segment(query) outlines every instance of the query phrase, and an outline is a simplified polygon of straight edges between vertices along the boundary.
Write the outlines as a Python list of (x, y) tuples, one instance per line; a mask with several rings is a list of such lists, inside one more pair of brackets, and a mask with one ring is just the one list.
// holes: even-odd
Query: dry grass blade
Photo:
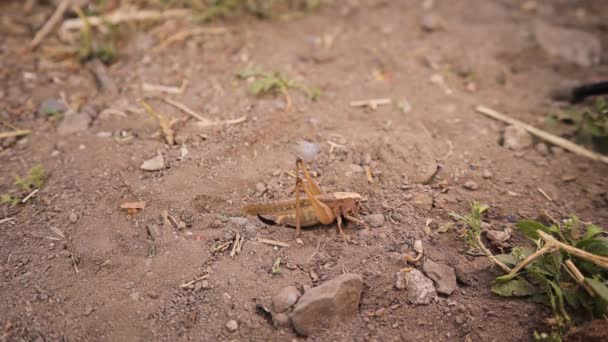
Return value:
[(197, 282), (201, 280), (203, 280), (209, 277), (208, 273), (207, 275), (202, 276), (198, 277), (191, 281), (184, 283), (180, 284), (179, 287), (181, 288), (185, 288), (196, 283)]
[(225, 27), (197, 27), (180, 31), (172, 35), (153, 48), (151, 52), (158, 52), (163, 50), (173, 43), (177, 42), (182, 41), (190, 37), (200, 35), (218, 35), (225, 34), (230, 32), (229, 28)]
[(211, 123), (212, 121), (204, 117), (182, 103), (172, 100), (168, 98), (163, 98), (163, 101), (169, 104), (174, 106), (179, 109), (195, 118), (201, 122), (207, 123)]
[(175, 145), (174, 135), (175, 133), (171, 127), (176, 122), (168, 119), (164, 114), (154, 111), (151, 106), (144, 101), (140, 100), (141, 105), (142, 105), (148, 114), (158, 121), (166, 141), (170, 145)]
[(171, 86), (159, 85), (147, 83), (143, 83), (142, 85), (142, 89), (143, 91), (152, 92), (161, 92), (169, 94), (181, 94), (184, 92), (188, 82), (187, 80), (183, 80), (181, 85), (179, 87)]
[(198, 122), (197, 125), (202, 128), (210, 127), (214, 126), (223, 125), (232, 125), (241, 123), (246, 121), (247, 120), (247, 116), (242, 116), (240, 117), (235, 119), (223, 120), (212, 121), (204, 122)]

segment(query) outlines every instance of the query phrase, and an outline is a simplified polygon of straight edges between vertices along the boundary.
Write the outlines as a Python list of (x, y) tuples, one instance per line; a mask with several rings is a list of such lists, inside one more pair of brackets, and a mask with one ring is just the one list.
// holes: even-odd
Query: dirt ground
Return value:
[[(6, 341), (269, 340), (304, 340), (289, 329), (275, 329), (255, 307), (269, 304), (271, 296), (286, 285), (312, 286), (346, 272), (363, 274), (364, 288), (358, 316), (309, 338), (313, 340), (440, 341), (531, 341), (533, 332), (545, 330), (544, 320), (552, 315), (547, 308), (521, 300), (504, 299), (490, 293), (491, 281), (501, 273), (484, 258), (465, 255), (465, 244), (454, 229), (444, 234), (425, 234), (427, 223), (432, 231), (450, 221), (449, 212), (467, 213), (471, 200), (491, 205), (486, 221), (499, 230), (523, 218), (537, 218), (542, 209), (561, 219), (574, 212), (583, 220), (608, 227), (607, 166), (557, 149), (546, 152), (534, 147), (515, 152), (499, 145), (504, 125), (475, 113), (475, 105), (485, 105), (531, 124), (558, 132), (560, 127), (547, 126), (546, 116), (563, 110), (547, 96), (553, 85), (608, 77), (607, 64), (585, 69), (546, 56), (530, 37), (534, 24), (540, 21), (591, 32), (608, 44), (606, 19), (608, 10), (600, 1), (540, 1), (532, 11), (519, 1), (437, 1), (428, 11), (417, 1), (337, 1), (303, 17), (282, 21), (262, 21), (247, 17), (209, 24), (234, 28), (229, 33), (194, 37), (154, 53), (158, 33), (174, 34), (188, 25), (178, 20), (127, 28), (132, 30), (107, 73), (119, 89), (117, 93), (101, 92), (89, 68), (48, 62), (41, 54), (22, 51), (54, 7), (42, 4), (26, 15), (20, 1), (0, 2), (0, 117), (16, 126), (33, 130), (30, 136), (2, 141), (0, 156), (0, 194), (13, 188), (13, 174), (23, 174), (36, 163), (42, 163), (48, 174), (44, 186), (27, 205), (3, 206), (0, 215), (0, 337)], [(281, 171), (294, 170), (294, 144), (302, 139), (318, 144), (322, 151), (310, 166), (326, 191), (357, 191), (366, 197), (362, 214), (384, 214), (384, 224), (366, 229), (350, 225), (344, 229), (351, 241), (343, 243), (333, 225), (307, 229), (296, 244), (292, 229), (265, 225), (253, 217), (239, 219), (242, 204), (289, 197), (294, 180)], [(427, 258), (457, 267), (469, 281), (454, 293), (425, 306), (407, 304), (404, 291), (395, 289), (395, 273), (404, 266), (401, 257), (421, 238)], [(165, 145), (156, 122), (136, 103), (141, 97), (172, 118), (187, 119), (187, 115), (141, 88), (143, 83), (176, 86), (187, 80), (183, 93), (168, 96), (213, 119), (248, 118), (240, 124), (201, 128), (192, 120), (176, 123), (176, 146)], [(282, 95), (251, 96), (247, 81), (235, 79), (235, 72), (248, 66), (281, 71), (305, 85), (320, 87), (323, 95), (315, 102), (296, 90), (291, 91), (295, 109), (286, 112)], [(92, 115), (91, 125), (73, 134), (59, 134), (57, 121), (36, 113), (40, 104), (47, 99), (59, 99), (61, 95)], [(409, 112), (392, 103), (372, 109), (350, 107), (349, 101), (384, 98), (409, 102)], [(246, 238), (240, 254), (212, 253), (213, 247), (238, 233)], [(419, 22), (427, 11), (442, 16), (444, 28), (424, 33)], [(144, 172), (139, 166), (160, 153), (168, 165), (162, 171)], [(146, 201), (146, 208), (134, 215), (120, 209), (120, 202)], [(188, 226), (180, 230), (163, 223), (163, 210)], [(260, 237), (288, 242), (289, 248), (277, 248), (256, 241)], [(270, 268), (278, 256), (282, 259), (282, 274), (273, 275)], [(431, 80), (434, 75), (442, 75), (451, 95)], [(184, 288), (179, 286), (206, 274), (205, 283)], [(375, 183), (369, 183), (360, 165), (370, 165)], [(225, 326), (230, 319), (238, 321), (238, 331), (230, 332)], [(42, 46), (60, 44), (52, 36)], [(477, 186), (469, 190), (463, 185), (472, 180)], [(525, 241), (516, 234), (513, 244)]]

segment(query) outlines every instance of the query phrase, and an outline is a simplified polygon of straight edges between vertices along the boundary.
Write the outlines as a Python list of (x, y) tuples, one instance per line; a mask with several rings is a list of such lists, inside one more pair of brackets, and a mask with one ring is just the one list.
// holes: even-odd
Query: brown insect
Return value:
[[(320, 224), (330, 224), (337, 220), (337, 229), (342, 238), (347, 239), (342, 230), (342, 218), (360, 224), (364, 224), (363, 220), (357, 217), (359, 208), (362, 198), (360, 194), (353, 192), (342, 192), (324, 193), (320, 188), (311, 178), (302, 159), (297, 157), (296, 164), (296, 170), (295, 199), (265, 203), (256, 203), (245, 205), (241, 211), (243, 215), (257, 215), (263, 223), (295, 227), (297, 236), (301, 235), (301, 227), (308, 227)], [(305, 180), (300, 178), (300, 169), (302, 170)], [(305, 197), (301, 197), (301, 191), (305, 192)], [(266, 215), (275, 217), (269, 220)]]

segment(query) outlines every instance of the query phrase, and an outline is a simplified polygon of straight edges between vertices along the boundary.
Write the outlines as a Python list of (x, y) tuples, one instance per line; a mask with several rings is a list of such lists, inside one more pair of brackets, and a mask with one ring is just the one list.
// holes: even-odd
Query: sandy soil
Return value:
[[(42, 163), (49, 174), (41, 191), (27, 204), (0, 210), (0, 324), (2, 340), (68, 341), (83, 340), (124, 341), (147, 340), (302, 340), (288, 329), (275, 329), (255, 308), (269, 303), (271, 295), (287, 285), (312, 286), (345, 272), (361, 273), (365, 282), (359, 315), (329, 331), (319, 332), (312, 340), (421, 340), (514, 341), (531, 340), (533, 331), (545, 329), (543, 321), (552, 314), (547, 308), (524, 301), (499, 298), (490, 292), (491, 282), (499, 273), (485, 258), (464, 255), (465, 244), (456, 232), (424, 234), (428, 220), (432, 230), (450, 221), (449, 212), (467, 213), (470, 200), (491, 205), (486, 222), (501, 229), (523, 218), (536, 218), (543, 209), (560, 218), (572, 213), (603, 226), (608, 225), (607, 166), (552, 148), (547, 154), (532, 146), (516, 153), (499, 145), (503, 125), (475, 113), (474, 106), (483, 104), (539, 127), (559, 132), (559, 127), (547, 125), (546, 117), (563, 109), (547, 97), (554, 85), (608, 76), (606, 64), (587, 69), (547, 57), (530, 36), (536, 21), (588, 31), (608, 42), (601, 1), (550, 1), (526, 12), (518, 1), (438, 1), (432, 10), (424, 10), (419, 2), (366, 0), (334, 3), (303, 17), (287, 21), (261, 21), (243, 17), (213, 24), (235, 28), (226, 34), (195, 37), (153, 53), (158, 34), (173, 34), (186, 26), (180, 21), (126, 28), (132, 30), (120, 46), (118, 59), (106, 71), (118, 88), (118, 93), (101, 92), (89, 67), (50, 64), (42, 52), (26, 53), (23, 48), (54, 8), (43, 5), (24, 15), (20, 1), (5, 1), (0, 4), (0, 117), (33, 133), (21, 139), (3, 141), (0, 156), (0, 194), (13, 188), (13, 174), (24, 174), (33, 164)], [(322, 150), (310, 167), (319, 175), (317, 181), (328, 191), (356, 191), (366, 196), (362, 214), (382, 214), (387, 218), (382, 226), (363, 229), (350, 225), (344, 229), (351, 242), (342, 242), (333, 225), (307, 229), (297, 244), (290, 228), (266, 226), (253, 217), (239, 220), (241, 204), (289, 197), (294, 180), (281, 171), (294, 170), (294, 144), (301, 139), (316, 143)], [(471, 283), (427, 306), (407, 305), (404, 292), (394, 288), (394, 273), (404, 266), (401, 257), (417, 239), (422, 239), (427, 258), (461, 268)], [(247, 81), (235, 79), (235, 72), (248, 66), (281, 71), (303, 84), (320, 88), (323, 94), (315, 103), (296, 90), (290, 92), (295, 108), (287, 112), (281, 95), (251, 96)], [(73, 134), (59, 134), (57, 121), (36, 113), (43, 100), (59, 98), (61, 93), (93, 117), (90, 126)], [(212, 119), (248, 118), (240, 124), (202, 128), (181, 111), (159, 100), (158, 93), (143, 92), (142, 83), (177, 85), (188, 80), (184, 93), (169, 96)], [(182, 121), (175, 125), (177, 145), (167, 146), (156, 124), (135, 101), (144, 97), (158, 110)], [(394, 103), (373, 109), (349, 107), (349, 101), (384, 98), (408, 102), (412, 109), (405, 112)], [(237, 231), (246, 238), (240, 255), (211, 252), (215, 245), (231, 239)], [(424, 33), (419, 22), (427, 11), (442, 17), (444, 28)], [(140, 170), (141, 163), (159, 154), (163, 155), (168, 167), (155, 173)], [(146, 201), (146, 208), (133, 215), (119, 208), (120, 202)], [(163, 210), (188, 226), (179, 230), (162, 222)], [(256, 241), (260, 237), (288, 242), (290, 248), (276, 248)], [(183, 289), (179, 285), (206, 274), (206, 284)], [(282, 273), (274, 276), (269, 270), (278, 256), (283, 260)], [(369, 163), (375, 182), (369, 183), (360, 166)], [(441, 74), (452, 94), (430, 81)], [(230, 333), (224, 325), (236, 319), (239, 329)], [(42, 47), (60, 44), (53, 36)], [(473, 191), (463, 186), (472, 180), (478, 187)], [(113, 114), (106, 109), (117, 109), (126, 115)], [(517, 234), (511, 243), (524, 243)]]

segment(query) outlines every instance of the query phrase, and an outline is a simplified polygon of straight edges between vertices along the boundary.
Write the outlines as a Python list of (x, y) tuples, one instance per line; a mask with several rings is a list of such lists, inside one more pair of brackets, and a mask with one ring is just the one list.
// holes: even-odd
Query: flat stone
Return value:
[(281, 313), (287, 310), (297, 302), (301, 295), (300, 291), (294, 286), (289, 286), (282, 289), (276, 294), (272, 298), (273, 311), (276, 313)]
[(57, 128), (57, 133), (61, 136), (65, 136), (73, 134), (87, 130), (91, 122), (91, 117), (87, 113), (81, 112), (74, 113), (67, 113)]
[(361, 295), (363, 283), (361, 275), (357, 274), (343, 274), (305, 292), (296, 305), (290, 317), (295, 330), (301, 335), (306, 336), (312, 335), (321, 330), (330, 328), (352, 317), (357, 313)]
[(368, 223), (370, 226), (375, 227), (379, 227), (383, 226), (385, 222), (385, 218), (383, 214), (370, 214), (364, 216), (364, 221)]
[(441, 294), (450, 295), (457, 288), (456, 277), (455, 272), (453, 268), (449, 266), (437, 263), (429, 259), (424, 262), (423, 269), (424, 273), (435, 283), (437, 292)]
[(433, 281), (425, 276), (423, 273), (416, 269), (412, 269), (411, 271), (405, 273), (404, 275), (407, 292), (407, 297), (408, 301), (414, 304), (421, 304), (426, 305), (430, 303), (433, 299), (437, 297), (437, 293), (433, 284)]
[(229, 219), (230, 221), (238, 226), (243, 226), (247, 224), (248, 223), (248, 219), (244, 217), (230, 217)]
[(517, 126), (512, 125), (506, 127), (504, 131), (502, 139), (504, 147), (515, 151), (519, 151), (531, 146), (533, 142), (532, 136), (524, 129)]
[(164, 169), (166, 165), (164, 159), (162, 155), (158, 155), (155, 157), (144, 161), (140, 167), (142, 170), (147, 171), (156, 171)]
[(63, 101), (55, 99), (45, 99), (40, 105), (37, 111), (37, 115), (40, 117), (45, 117), (51, 115), (58, 114), (62, 114), (68, 111), (68, 108)]

